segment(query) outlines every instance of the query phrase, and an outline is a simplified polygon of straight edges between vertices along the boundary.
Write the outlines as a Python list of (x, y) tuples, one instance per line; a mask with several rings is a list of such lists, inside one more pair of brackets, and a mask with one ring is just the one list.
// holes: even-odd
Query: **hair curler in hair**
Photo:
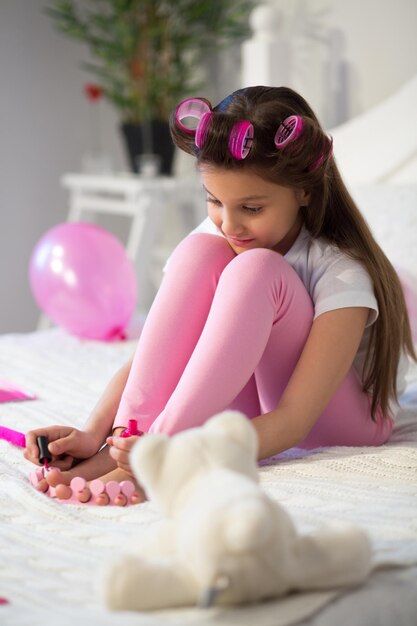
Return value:
[(251, 122), (244, 120), (236, 123), (233, 127), (230, 133), (228, 146), (231, 154), (236, 160), (242, 160), (247, 157), (253, 144), (254, 128)]
[(279, 126), (274, 138), (274, 142), (277, 149), (282, 149), (290, 143), (297, 139), (302, 132), (303, 128), (303, 121), (301, 117), (297, 115), (291, 115), (284, 120)]
[(196, 130), (195, 137), (195, 144), (198, 149), (202, 149), (207, 139), (208, 134), (212, 121), (213, 117), (213, 113), (210, 111), (206, 111), (202, 116)]
[(211, 107), (207, 100), (199, 98), (188, 98), (180, 103), (177, 107), (175, 113), (175, 120), (180, 129), (191, 135), (196, 133), (196, 129), (201, 119), (204, 114), (211, 111)]
[(332, 156), (333, 152), (333, 138), (329, 136), (326, 136), (326, 142), (329, 146), (327, 150), (324, 148), (319, 156), (309, 168), (309, 171), (313, 171), (317, 169), (327, 160)]

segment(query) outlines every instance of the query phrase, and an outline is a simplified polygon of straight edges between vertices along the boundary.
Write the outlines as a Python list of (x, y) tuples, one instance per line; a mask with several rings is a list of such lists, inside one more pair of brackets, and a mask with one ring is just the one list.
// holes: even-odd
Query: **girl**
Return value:
[(402, 389), (407, 355), (415, 357), (403, 295), (396, 273), (376, 242), (343, 183), (332, 155), (332, 143), (305, 100), (289, 88), (250, 87), (233, 93), (214, 108), (205, 99), (188, 99), (178, 106), (171, 119), (171, 133), (176, 146), (195, 156), (207, 197), (209, 221), (179, 244), (169, 261), (162, 284), (149, 314), (133, 360), (119, 371), (108, 386), (83, 431), (59, 426), (28, 432), (26, 458), (38, 463), (36, 435), (47, 434), (55, 465), (65, 470), (65, 475), (94, 478), (118, 465), (120, 471), (129, 472), (128, 453), (136, 438), (109, 437), (107, 446), (97, 453), (109, 433), (120, 434), (132, 417), (137, 419), (141, 431), (171, 434), (204, 423), (210, 416), (229, 407), (243, 411), (251, 420), (259, 439), (259, 460), (292, 447), (381, 445), (390, 438), (398, 393)]

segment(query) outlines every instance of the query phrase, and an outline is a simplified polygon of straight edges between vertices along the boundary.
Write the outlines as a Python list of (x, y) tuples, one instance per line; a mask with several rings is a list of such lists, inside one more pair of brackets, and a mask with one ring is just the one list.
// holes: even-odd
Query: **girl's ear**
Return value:
[(296, 189), (296, 196), (297, 200), (299, 203), (300, 207), (303, 206), (308, 206), (309, 203), (311, 198), (311, 193), (310, 193), (305, 190)]

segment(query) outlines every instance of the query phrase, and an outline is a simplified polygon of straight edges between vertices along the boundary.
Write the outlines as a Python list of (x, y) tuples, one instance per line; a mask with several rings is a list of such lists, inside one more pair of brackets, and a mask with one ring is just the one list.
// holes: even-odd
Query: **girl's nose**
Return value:
[(230, 211), (224, 210), (222, 217), (222, 229), (225, 234), (233, 236), (233, 235), (238, 234), (241, 230), (241, 226), (238, 217)]

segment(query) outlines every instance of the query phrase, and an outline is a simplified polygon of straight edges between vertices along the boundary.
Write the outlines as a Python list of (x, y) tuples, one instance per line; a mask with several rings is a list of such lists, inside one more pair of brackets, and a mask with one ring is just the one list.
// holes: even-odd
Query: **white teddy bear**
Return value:
[(137, 441), (131, 453), (131, 466), (149, 498), (167, 518), (149, 531), (150, 535), (137, 546), (135, 554), (122, 555), (107, 570), (104, 580), (104, 595), (107, 608), (115, 610), (150, 610), (191, 605), (208, 606), (214, 602), (219, 605), (237, 605), (280, 596), (295, 590), (320, 590), (362, 583), (371, 571), (371, 549), (366, 535), (359, 529), (348, 525), (326, 526), (321, 531), (302, 536), (298, 534), (288, 513), (258, 485), (257, 440), (255, 431), (249, 420), (238, 412), (228, 411), (211, 418), (204, 426), (182, 432), (170, 438), (162, 434), (148, 435)]

